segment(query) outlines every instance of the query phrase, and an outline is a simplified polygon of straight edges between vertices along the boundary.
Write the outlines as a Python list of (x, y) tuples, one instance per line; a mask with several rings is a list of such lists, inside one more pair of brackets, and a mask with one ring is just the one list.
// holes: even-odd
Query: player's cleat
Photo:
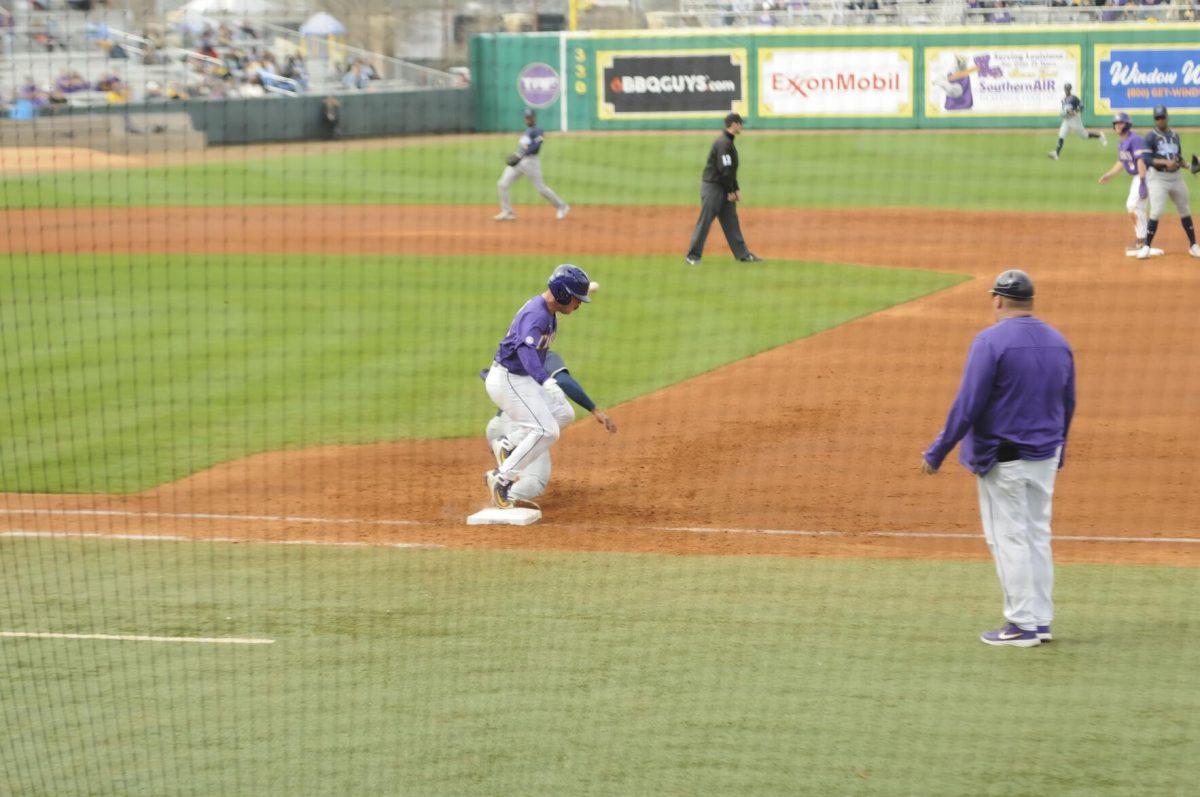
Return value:
[(1189, 249), (1189, 254), (1193, 257), (1200, 258), (1200, 244), (1193, 244)]
[(1007, 623), (1001, 629), (985, 632), (980, 637), (981, 641), (988, 645), (999, 646), (1034, 647), (1040, 645), (1041, 641), (1036, 631), (1025, 630), (1011, 623)]
[(1059, 160), (1059, 155), (1057, 151), (1051, 151), (1047, 153), (1047, 154), (1050, 159), (1055, 161)]
[(512, 221), (516, 219), (515, 214), (508, 212), (501, 212), (493, 217), (495, 221)]
[(700, 258), (696, 257), (689, 256), (685, 256), (685, 263), (689, 265), (695, 266), (700, 264)]
[(514, 504), (508, 493), (512, 482), (502, 476), (495, 470), (485, 471), (485, 481), (489, 490), (494, 506), (501, 509), (513, 508)]
[(1051, 630), (1049, 625), (1039, 625), (1036, 629), (1036, 634), (1041, 643), (1048, 643), (1053, 641)]
[(1137, 259), (1142, 260), (1149, 259), (1151, 256), (1151, 247), (1147, 246), (1144, 246), (1139, 249), (1135, 255)]
[(1102, 147), (1107, 147), (1108, 143), (1107, 137), (1104, 132), (1100, 132), (1099, 136), (1099, 140)]
[(1127, 246), (1125, 250), (1125, 255), (1128, 257), (1136, 257), (1141, 249), (1143, 245), (1135, 245), (1131, 246)]
[(739, 259), (740, 262), (749, 263), (760, 263), (765, 262), (763, 259), (752, 253), (748, 253), (745, 257)]
[(556, 213), (557, 220), (562, 220), (567, 216), (571, 209), (572, 208), (568, 205), (565, 204), (559, 208)]
[(502, 466), (507, 457), (512, 453), (513, 449), (510, 445), (506, 437), (500, 437), (491, 444), (492, 451), (496, 460), (497, 466)]

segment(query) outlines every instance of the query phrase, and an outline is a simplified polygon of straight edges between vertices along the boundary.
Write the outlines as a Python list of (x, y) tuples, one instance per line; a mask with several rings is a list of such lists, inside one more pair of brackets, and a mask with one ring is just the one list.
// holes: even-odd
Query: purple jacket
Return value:
[(1033, 316), (1006, 319), (980, 332), (971, 345), (959, 391), (949, 413), (943, 430), (924, 455), (926, 462), (937, 468), (961, 439), (959, 461), (976, 475), (985, 475), (996, 463), (1002, 441), (1014, 446), (1017, 459), (1036, 461), (1050, 459), (1066, 441), (1075, 406), (1075, 376), (1073, 354), (1069, 344), (1057, 330)]

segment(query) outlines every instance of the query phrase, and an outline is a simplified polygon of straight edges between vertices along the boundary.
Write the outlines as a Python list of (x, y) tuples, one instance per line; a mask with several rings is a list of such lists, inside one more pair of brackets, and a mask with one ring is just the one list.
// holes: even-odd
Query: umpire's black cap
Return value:
[(1003, 272), (995, 279), (990, 294), (1018, 300), (1031, 300), (1034, 296), (1034, 285), (1032, 280), (1026, 272), (1018, 269), (1010, 269)]

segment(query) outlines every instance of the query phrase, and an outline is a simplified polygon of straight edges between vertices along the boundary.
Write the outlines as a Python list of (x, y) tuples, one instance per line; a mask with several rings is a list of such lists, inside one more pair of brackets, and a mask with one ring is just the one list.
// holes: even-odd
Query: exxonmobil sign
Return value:
[(603, 119), (695, 117), (704, 116), (720, 117), (732, 111), (744, 111), (746, 96), (746, 59), (744, 50), (711, 51), (599, 52), (597, 58), (599, 117)]
[(812, 116), (845, 117), (861, 116), (894, 117), (913, 116), (913, 54), (911, 48), (864, 48), (856, 49), (790, 48), (786, 49), (762, 49), (759, 53), (759, 115), (766, 117)]

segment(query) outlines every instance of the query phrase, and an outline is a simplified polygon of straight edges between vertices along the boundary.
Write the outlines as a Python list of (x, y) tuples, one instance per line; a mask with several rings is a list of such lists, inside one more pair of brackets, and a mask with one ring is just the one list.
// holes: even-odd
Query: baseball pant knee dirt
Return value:
[(511, 185), (522, 176), (528, 177), (536, 190), (549, 202), (556, 208), (562, 208), (565, 204), (550, 187), (546, 185), (542, 176), (540, 160), (537, 156), (527, 156), (519, 161), (515, 166), (506, 166), (497, 184), (501, 212), (512, 213), (510, 190)]
[(548, 403), (542, 386), (530, 377), (511, 374), (507, 369), (494, 363), (485, 382), (488, 395), (501, 411), (511, 419), (512, 433), (507, 435), (514, 450), (499, 469), (501, 476), (515, 480), (520, 471), (548, 452), (561, 433), (559, 425)]
[(978, 495), (985, 538), (993, 556), (1004, 599), (1004, 616), (1008, 621), (1028, 630), (1040, 625), (1049, 625), (1053, 618), (1053, 566), (1051, 548), (1051, 511), (1054, 485), (1059, 459), (1057, 455), (1045, 461), (1017, 461), (998, 463), (985, 475), (978, 478)]
[[(549, 452), (532, 461), (519, 472), (519, 479), (509, 491), (511, 497), (527, 500), (534, 500), (545, 492), (552, 473), (552, 460)], [(561, 429), (570, 424), (575, 418), (575, 413), (571, 404), (561, 392), (543, 389), (550, 409)], [(511, 438), (515, 431), (515, 426), (508, 416), (502, 413), (490, 419), (486, 429), (486, 436), (490, 444), (501, 437)]]
[(1167, 173), (1169, 172), (1151, 171), (1148, 176), (1149, 180), (1149, 197), (1150, 211), (1149, 218), (1157, 221), (1166, 210), (1168, 199), (1172, 201), (1181, 217), (1191, 216), (1190, 205), (1190, 194), (1182, 172)]
[(1140, 186), (1143, 178), (1139, 176), (1134, 176), (1131, 181), (1131, 186), (1127, 199), (1126, 208), (1135, 218), (1135, 239), (1140, 240), (1146, 239), (1149, 214), (1148, 207), (1149, 203), (1148, 198), (1144, 199), (1140, 196)]
[(702, 185), (700, 214), (689, 245), (689, 257), (700, 258), (713, 220), (719, 220), (729, 246), (735, 257), (739, 259), (746, 257), (749, 253), (741, 231), (735, 203), (728, 200), (726, 190), (721, 186), (709, 183)]

